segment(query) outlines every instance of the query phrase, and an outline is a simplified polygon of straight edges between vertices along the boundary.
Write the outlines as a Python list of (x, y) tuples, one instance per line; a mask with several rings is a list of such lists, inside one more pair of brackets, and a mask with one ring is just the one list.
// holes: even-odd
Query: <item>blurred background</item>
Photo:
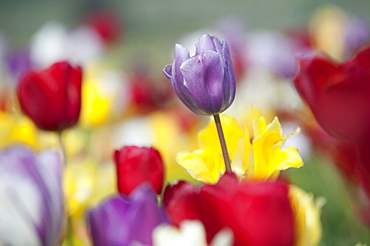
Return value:
[[(35, 34), (45, 25), (49, 23), (59, 23), (69, 30), (73, 30), (86, 20), (89, 12), (94, 9), (107, 9), (114, 12), (120, 29), (114, 42), (104, 50), (104, 54), (100, 57), (104, 62), (105, 66), (112, 67), (124, 73), (131, 73), (136, 69), (137, 64), (145, 64), (146, 71), (150, 76), (166, 83), (162, 70), (165, 65), (172, 62), (174, 44), (188, 33), (212, 29), (218, 21), (230, 17), (237, 17), (243, 20), (247, 32), (264, 31), (281, 32), (306, 27), (312, 20), (319, 9), (328, 6), (335, 6), (345, 13), (357, 16), (366, 22), (370, 22), (370, 0), (338, 0), (332, 1), (310, 0), (261, 0), (257, 1), (237, 0), (220, 1), (210, 0), (189, 0), (185, 1), (171, 0), (143, 0), (127, 1), (123, 0), (109, 1), (82, 1), (72, 0), (26, 1), (0, 0), (0, 29), (1, 41), (6, 44), (7, 49), (23, 49), (28, 47)], [(331, 164), (329, 159), (321, 158), (316, 153), (305, 157), (305, 166), (299, 170), (288, 171), (287, 174), (292, 182), (317, 196), (322, 196), (326, 198), (326, 204), (323, 209), (322, 215), (323, 235), (320, 245), (329, 245), (342, 246), (354, 245), (359, 242), (370, 244), (370, 229), (363, 224), (357, 217), (355, 206), (351, 201), (352, 197), (342, 176), (335, 167)]]

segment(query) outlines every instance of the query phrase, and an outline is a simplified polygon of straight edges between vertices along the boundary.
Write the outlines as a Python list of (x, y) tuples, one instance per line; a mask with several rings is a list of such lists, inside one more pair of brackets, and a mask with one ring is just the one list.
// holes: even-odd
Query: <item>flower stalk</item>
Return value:
[(222, 126), (219, 114), (215, 114), (217, 115), (213, 115), (215, 122), (219, 138), (221, 146), (225, 167), (227, 173), (232, 173), (231, 165), (230, 164), (230, 159), (229, 157), (225, 139), (222, 128)]

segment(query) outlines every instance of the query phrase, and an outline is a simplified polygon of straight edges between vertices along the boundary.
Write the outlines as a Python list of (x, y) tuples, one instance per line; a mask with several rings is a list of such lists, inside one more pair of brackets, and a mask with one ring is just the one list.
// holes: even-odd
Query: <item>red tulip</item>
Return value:
[(179, 183), (166, 189), (164, 200), (167, 211), (173, 222), (177, 225), (183, 220), (190, 219), (197, 219), (203, 222), (206, 229), (208, 242), (210, 242), (217, 232), (224, 228), (228, 228), (232, 229), (235, 239), (234, 245), (256, 245), (260, 246), (269, 245), (293, 245), (294, 239), (294, 224), (293, 213), (288, 196), (288, 188), (286, 184), (282, 183), (243, 183), (239, 184), (236, 177), (231, 174), (225, 174), (216, 185), (206, 185), (199, 187)]
[(38, 71), (31, 71), (24, 75), (18, 85), (17, 94), (20, 105), (25, 114), (31, 118), (38, 128), (48, 131), (55, 131), (59, 132), (65, 129), (73, 126), (78, 122), (81, 105), (82, 70), (80, 66), (73, 67), (66, 62), (59, 62), (54, 64), (50, 67), (44, 70)]
[[(302, 97), (310, 107), (316, 119), (323, 129), (340, 141), (346, 141), (341, 145), (350, 151), (344, 157), (347, 158), (353, 157), (350, 164), (357, 174), (359, 174), (359, 181), (370, 198), (370, 152), (368, 148), (370, 141), (370, 102), (369, 98), (370, 90), (370, 47), (366, 47), (358, 52), (355, 56), (341, 64), (337, 64), (324, 57), (315, 57), (303, 59), (299, 62), (301, 67), (294, 81), (295, 86)], [(339, 157), (343, 160), (343, 156)]]
[(161, 193), (164, 180), (164, 165), (160, 153), (156, 149), (152, 148), (141, 147), (131, 146), (127, 146), (115, 151), (114, 156), (116, 166), (117, 174), (117, 183), (119, 192), (128, 195), (137, 187), (146, 182), (150, 185), (157, 194)]
[(360, 142), (370, 138), (370, 102), (369, 98), (370, 90), (370, 47), (360, 51), (356, 56), (341, 64), (337, 64), (324, 57), (320, 56), (302, 59), (300, 61), (300, 69), (294, 81), (295, 86), (299, 93), (310, 107), (318, 122), (328, 133), (341, 139)]

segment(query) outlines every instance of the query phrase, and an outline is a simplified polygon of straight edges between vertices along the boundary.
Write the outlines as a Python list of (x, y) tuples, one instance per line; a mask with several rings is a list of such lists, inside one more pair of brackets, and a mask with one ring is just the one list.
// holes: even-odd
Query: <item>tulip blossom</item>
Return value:
[[(324, 202), (323, 198), (314, 199), (312, 195), (307, 193), (295, 186), (280, 182), (239, 182), (233, 174), (224, 174), (216, 185), (203, 185), (198, 187), (183, 181), (166, 188), (163, 201), (166, 206), (167, 211), (173, 222), (183, 232), (182, 224), (186, 221), (200, 220), (205, 228), (207, 236), (207, 242), (215, 241), (221, 232), (229, 227), (233, 232), (235, 246), (244, 245), (279, 245), (312, 246), (317, 245), (321, 238), (321, 225), (320, 221), (321, 209)], [(155, 238), (160, 239), (160, 235), (153, 234)], [(163, 230), (159, 228), (154, 232)]]
[(360, 182), (370, 197), (370, 183), (369, 179), (370, 169), (370, 153), (368, 150), (370, 135), (370, 104), (368, 98), (370, 91), (370, 75), (369, 71), (370, 65), (370, 47), (366, 47), (358, 52), (355, 56), (341, 64), (337, 64), (322, 56), (318, 56), (300, 59), (300, 70), (295, 79), (294, 84), (297, 90), (303, 99), (310, 107), (317, 121), (324, 130), (341, 141), (346, 141), (354, 146), (356, 155), (352, 165), (360, 176)]
[(348, 58), (357, 49), (368, 42), (370, 38), (370, 34), (369, 23), (364, 19), (358, 16), (346, 13), (347, 12), (337, 6), (330, 5), (319, 8), (314, 14), (310, 22), (310, 30), (311, 38), (316, 49), (320, 50), (336, 60), (342, 60)]
[(231, 60), (228, 46), (225, 41), (221, 42), (218, 38), (206, 34), (202, 36), (196, 46), (195, 56), (190, 57), (188, 49), (179, 44), (175, 45), (175, 58), (172, 65), (167, 65), (163, 71), (166, 76), (169, 80), (174, 90), (182, 102), (191, 110), (195, 113), (202, 115), (216, 115), (222, 112), (228, 108), (234, 100), (236, 89), (236, 81), (234, 71)]
[(123, 195), (112, 197), (102, 203), (88, 212), (88, 221), (90, 228), (90, 232), (94, 245), (99, 246), (108, 245), (129, 246), (136, 242), (146, 245), (152, 245), (152, 232), (155, 227), (162, 223), (168, 223), (167, 217), (163, 209), (158, 205), (155, 193), (153, 191), (150, 187), (144, 185), (139, 187), (132, 193), (128, 197)]
[(24, 113), (33, 120), (37, 127), (43, 130), (60, 132), (65, 129), (73, 126), (78, 122), (81, 105), (81, 95), (82, 73), (81, 67), (73, 67), (66, 62), (57, 62), (45, 70), (37, 71), (30, 71), (23, 76), (18, 85), (17, 94), (20, 106)]
[(15, 147), (0, 153), (0, 245), (58, 245), (61, 241), (62, 226), (64, 221), (64, 204), (63, 193), (61, 185), (61, 163), (57, 152), (45, 151), (35, 156), (29, 149), (21, 147)]
[(288, 185), (281, 183), (239, 183), (234, 174), (225, 174), (216, 185), (204, 185), (200, 187), (196, 187), (190, 184), (179, 183), (166, 189), (164, 200), (168, 213), (175, 225), (179, 225), (183, 220), (199, 220), (204, 224), (207, 234), (207, 241), (210, 242), (219, 231), (225, 228), (230, 228), (233, 232), (235, 240), (234, 245), (293, 245), (294, 239), (294, 224), (293, 213), (288, 194)]
[[(249, 131), (242, 128), (239, 124), (236, 119), (226, 115), (220, 115), (224, 126), (227, 146), (228, 146), (232, 169), (238, 175), (240, 179), (268, 180), (275, 180), (281, 171), (293, 167), (301, 167), (303, 163), (297, 149), (293, 147), (282, 147), (286, 139), (299, 131), (299, 129), (293, 134), (282, 136), (282, 128), (277, 117), (268, 125), (266, 121), (255, 108), (254, 113), (256, 118), (253, 123), (253, 139), (251, 142)], [(220, 177), (225, 171), (222, 161), (221, 149), (217, 142), (217, 137), (214, 133), (215, 123), (211, 122), (208, 127), (199, 133), (199, 149), (192, 152), (184, 151), (177, 154), (177, 161), (182, 166), (197, 180), (209, 183), (216, 183)]]
[(336, 63), (323, 56), (317, 56), (300, 59), (300, 69), (294, 81), (295, 87), (305, 102), (309, 105), (319, 124), (330, 134), (341, 139), (353, 141), (362, 141), (370, 138), (370, 104), (368, 98), (370, 91), (370, 83), (366, 82), (370, 80), (369, 67), (370, 69), (370, 48), (368, 47), (356, 53), (355, 56), (341, 64)]
[(125, 146), (119, 150), (115, 151), (114, 155), (117, 171), (117, 179), (118, 191), (124, 194), (128, 195), (137, 187), (146, 182), (150, 185), (157, 194), (161, 193), (164, 180), (164, 165), (160, 153), (156, 149), (152, 148), (141, 147), (131, 146)]

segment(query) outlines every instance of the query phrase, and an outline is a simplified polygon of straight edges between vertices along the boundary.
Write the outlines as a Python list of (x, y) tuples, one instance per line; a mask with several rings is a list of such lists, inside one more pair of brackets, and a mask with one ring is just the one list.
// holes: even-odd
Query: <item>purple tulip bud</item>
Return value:
[(63, 194), (61, 184), (61, 164), (58, 152), (45, 151), (35, 156), (30, 150), (20, 147), (16, 147), (0, 153), (0, 245), (56, 245), (60, 243), (62, 227), (64, 219), (64, 205)]
[(175, 47), (175, 58), (172, 65), (167, 65), (163, 71), (170, 82), (177, 95), (186, 106), (195, 113), (202, 115), (215, 115), (224, 111), (230, 106), (234, 99), (236, 90), (236, 81), (234, 71), (231, 60), (228, 46), (225, 41), (221, 42), (218, 38), (205, 34), (200, 39), (196, 46), (196, 54), (190, 58), (188, 49), (178, 44)]
[(163, 208), (158, 206), (156, 196), (153, 190), (148, 185), (142, 185), (132, 192), (128, 197), (124, 195), (116, 196), (109, 199), (104, 202), (97, 207), (89, 211), (88, 216), (88, 222), (90, 226), (90, 232), (95, 246), (109, 245), (124, 246), (128, 246), (135, 242), (138, 242), (145, 245), (152, 245), (152, 232), (155, 227), (162, 223), (168, 223), (168, 219)]

